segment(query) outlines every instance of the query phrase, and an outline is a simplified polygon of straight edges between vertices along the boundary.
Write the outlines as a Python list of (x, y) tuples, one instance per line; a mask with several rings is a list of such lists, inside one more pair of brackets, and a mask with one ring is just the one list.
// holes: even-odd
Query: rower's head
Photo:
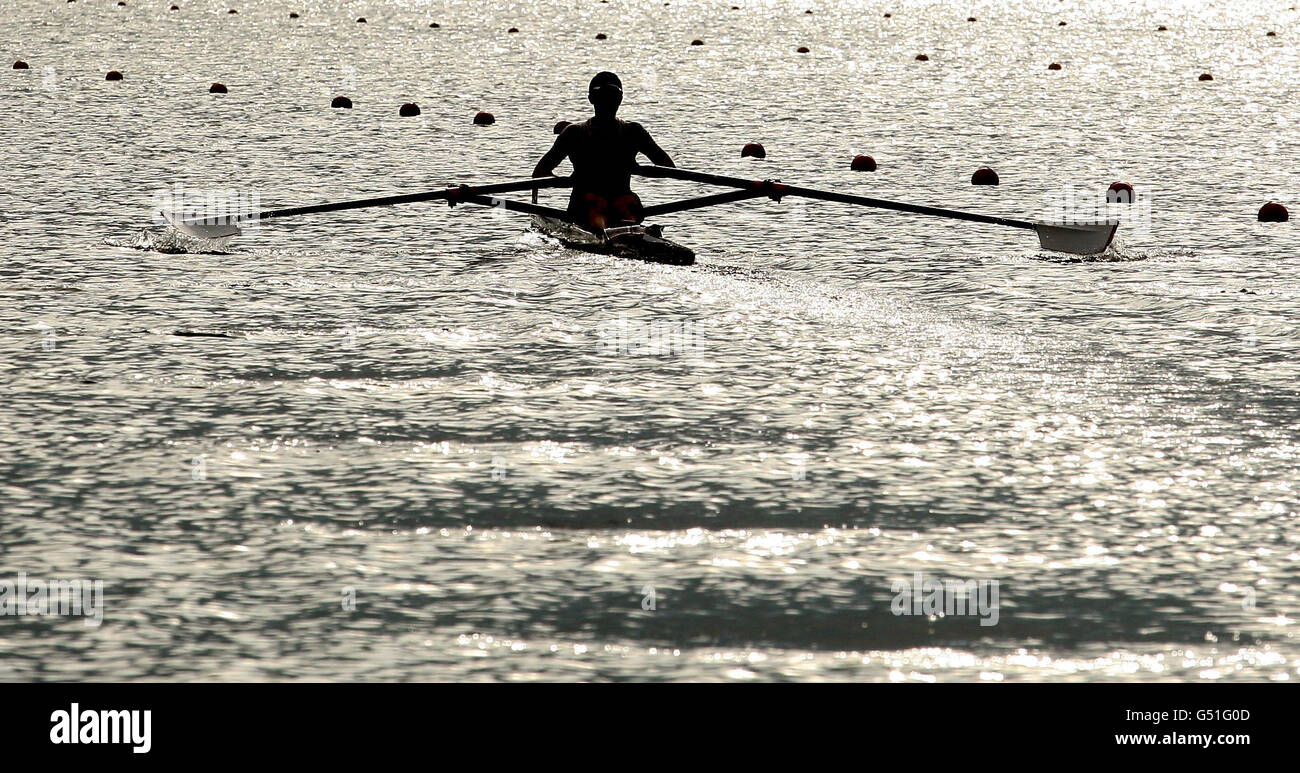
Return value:
[(605, 71), (594, 76), (589, 85), (588, 97), (598, 116), (604, 115), (613, 116), (617, 111), (621, 103), (623, 94), (621, 81), (617, 75), (611, 72)]

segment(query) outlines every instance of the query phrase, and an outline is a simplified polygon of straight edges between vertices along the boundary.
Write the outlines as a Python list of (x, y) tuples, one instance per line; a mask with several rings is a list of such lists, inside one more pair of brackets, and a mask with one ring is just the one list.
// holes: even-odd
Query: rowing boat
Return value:
[[(689, 248), (663, 238), (660, 226), (630, 226), (613, 228), (597, 233), (571, 225), (564, 210), (538, 204), (535, 197), (540, 189), (573, 187), (571, 178), (545, 177), (472, 186), (459, 185), (437, 190), (375, 198), (237, 214), (221, 212), (210, 216), (180, 210), (160, 213), (177, 231), (198, 239), (225, 240), (240, 234), (239, 224), (308, 214), (441, 200), (450, 205), (471, 204), (533, 215), (534, 226), (572, 248), (674, 265), (692, 265), (695, 255)], [(1104, 252), (1115, 238), (1119, 220), (1091, 220), (1064, 222), (1041, 222), (967, 212), (882, 199), (838, 191), (822, 190), (767, 180), (753, 180), (661, 166), (636, 166), (630, 173), (641, 176), (707, 184), (732, 189), (724, 192), (647, 206), (642, 209), (645, 218), (758, 198), (778, 201), (788, 196), (1031, 230), (1035, 232), (1043, 249), (1090, 256)], [(531, 190), (535, 199), (531, 203), (501, 198), (496, 194)]]
[(662, 237), (662, 227), (655, 225), (647, 226), (639, 225), (610, 228), (598, 233), (587, 230), (562, 219), (540, 215), (532, 215), (532, 223), (535, 229), (557, 240), (566, 247), (579, 250), (677, 266), (692, 265), (696, 256), (690, 248)]

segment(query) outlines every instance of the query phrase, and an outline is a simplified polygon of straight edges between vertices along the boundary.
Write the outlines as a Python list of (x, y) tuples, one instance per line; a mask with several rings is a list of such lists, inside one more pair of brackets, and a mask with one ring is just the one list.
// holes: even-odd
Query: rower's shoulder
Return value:
[(648, 134), (648, 132), (641, 123), (634, 121), (627, 121), (620, 119), (620, 121), (626, 131), (631, 133), (642, 134)]

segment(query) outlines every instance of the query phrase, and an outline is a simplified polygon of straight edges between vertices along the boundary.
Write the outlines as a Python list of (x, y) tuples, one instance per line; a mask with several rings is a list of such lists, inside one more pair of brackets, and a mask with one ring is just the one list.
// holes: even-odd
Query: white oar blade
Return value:
[(1093, 255), (1103, 253), (1111, 243), (1120, 223), (1113, 221), (1090, 224), (1060, 224), (1036, 223), (1035, 229), (1039, 237), (1041, 247), (1046, 250), (1083, 255)]
[(187, 220), (179, 213), (162, 212), (163, 217), (178, 231), (193, 238), (208, 240), (228, 238), (239, 235), (241, 231), (232, 218), (195, 219)]

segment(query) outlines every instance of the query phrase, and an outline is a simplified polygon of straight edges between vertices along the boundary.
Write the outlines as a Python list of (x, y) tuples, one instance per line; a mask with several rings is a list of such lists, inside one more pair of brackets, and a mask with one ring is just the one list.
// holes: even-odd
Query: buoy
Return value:
[(806, 16), (807, 15), (813, 15), (814, 12), (810, 9), (809, 9), (805, 11)]
[(604, 33), (597, 33), (595, 37), (596, 40), (606, 40), (608, 36)]
[(999, 185), (1000, 181), (996, 172), (992, 169), (988, 167), (981, 167), (973, 173), (971, 180), (971, 185)]
[(891, 18), (892, 14), (888, 12), (884, 13), (884, 18)]
[(1258, 213), (1258, 220), (1261, 222), (1286, 222), (1289, 218), (1288, 210), (1281, 204), (1270, 201), (1262, 206)]
[(741, 152), (741, 157), (751, 157), (761, 159), (766, 158), (766, 152), (764, 147), (759, 143), (751, 142), (744, 145)]
[(915, 58), (916, 61), (929, 61), (928, 55), (924, 54), (918, 54)]
[(21, 60), (17, 60), (12, 64), (12, 69), (19, 70), (29, 69), (29, 65), (25, 61)]
[(237, 10), (232, 8), (227, 11), (228, 15), (233, 14), (237, 14), (238, 12)]
[(175, 5), (171, 5), (169, 9), (171, 11), (175, 11), (179, 10), (179, 6)]
[(1167, 31), (1167, 27), (1163, 25), (1161, 25), (1157, 27), (1157, 31)]
[(1133, 187), (1129, 183), (1117, 181), (1111, 184), (1108, 189), (1106, 195), (1106, 201), (1111, 204), (1120, 203), (1128, 204), (1133, 203), (1135, 196)]
[(564, 120), (560, 120), (555, 124), (553, 129), (553, 133), (557, 135), (561, 134), (568, 126), (572, 125), (570, 121)]
[(123, 74), (118, 71), (114, 70), (108, 72), (105, 79), (108, 81), (119, 81), (123, 79)]
[(473, 119), (473, 123), (476, 125), (490, 125), (495, 123), (495, 117), (490, 112), (481, 111), (476, 113)]
[(117, 3), (117, 6), (122, 7), (126, 6), (125, 2), (121, 0)]
[(1061, 21), (1058, 23), (1058, 27), (1063, 27), (1068, 25), (1065, 21)]
[(356, 23), (367, 23), (365, 17), (361, 17), (357, 18)]
[(434, 22), (429, 24), (429, 28), (433, 28), (435, 29), (440, 28), (440, 24), (436, 22)]
[(1212, 75), (1208, 73), (1204, 73), (1199, 76), (1198, 81), (1213, 81), (1214, 79)]
[(972, 16), (967, 18), (968, 23), (969, 22), (976, 22), (977, 18)]
[(399, 116), (404, 117), (410, 117), (417, 116), (421, 114), (420, 108), (414, 103), (403, 103), (399, 109)]
[(228, 89), (224, 84), (215, 82), (211, 84), (209, 89), (209, 93), (218, 93), (223, 94), (228, 93)]
[(1047, 69), (1051, 71), (1058, 71), (1062, 69), (1062, 67), (1059, 63), (1053, 62), (1048, 65)]
[(805, 54), (810, 52), (809, 48), (805, 46), (801, 46), (796, 49), (797, 53)]
[(690, 45), (695, 46), (704, 46), (704, 41), (700, 39), (695, 39), (691, 41)]
[(299, 14), (295, 12), (290, 12), (288, 16), (291, 19), (295, 19), (299, 18)]
[(515, 27), (512, 27), (507, 30), (507, 33), (518, 33), (519, 29)]
[(1276, 32), (1274, 31), (1268, 31), (1266, 34), (1267, 37), (1276, 37)]
[(857, 155), (852, 159), (851, 166), (851, 170), (856, 171), (865, 171), (869, 172), (877, 170), (877, 164), (873, 157), (866, 155)]
[(351, 109), (353, 106), (351, 100), (345, 96), (336, 96), (332, 101), (330, 106), (333, 108), (338, 108)]

